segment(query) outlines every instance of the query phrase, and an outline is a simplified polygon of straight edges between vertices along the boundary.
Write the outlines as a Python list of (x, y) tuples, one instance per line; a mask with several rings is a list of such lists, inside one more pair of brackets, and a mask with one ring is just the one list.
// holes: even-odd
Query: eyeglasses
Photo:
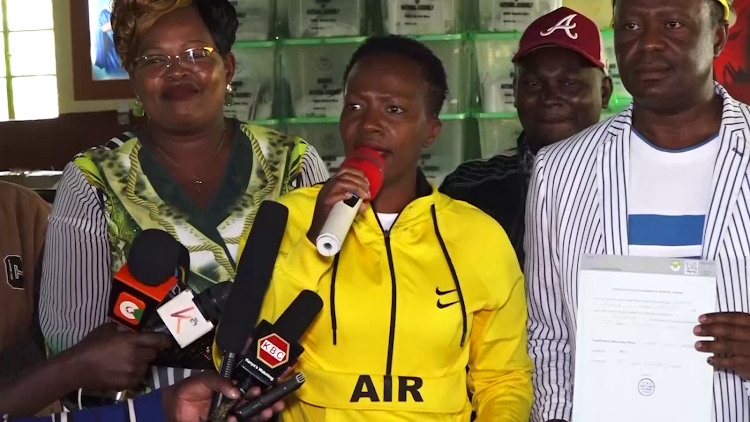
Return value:
[(147, 73), (152, 76), (159, 76), (172, 66), (175, 59), (183, 69), (193, 72), (197, 72), (207, 69), (212, 63), (210, 56), (214, 53), (215, 49), (211, 47), (202, 47), (189, 49), (178, 55), (172, 56), (161, 54), (146, 55), (139, 57), (135, 60), (135, 65), (136, 69)]

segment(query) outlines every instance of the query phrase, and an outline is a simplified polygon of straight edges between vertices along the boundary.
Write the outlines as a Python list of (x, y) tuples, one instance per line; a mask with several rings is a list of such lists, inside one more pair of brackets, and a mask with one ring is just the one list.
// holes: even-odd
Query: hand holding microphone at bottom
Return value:
[[(40, 417), (19, 417), (4, 414), (9, 409), (13, 415), (22, 414), (34, 414), (33, 410), (13, 412), (12, 408), (4, 408), (0, 405), (0, 419), (4, 420), (9, 416), (10, 420), (22, 422), (42, 422), (51, 420), (73, 420), (81, 422), (97, 422), (103, 420), (114, 422), (142, 421), (197, 422), (206, 420), (213, 392), (221, 392), (224, 396), (234, 399), (240, 399), (240, 392), (230, 379), (223, 378), (211, 370), (191, 377), (173, 386), (157, 390), (129, 401), (93, 410), (75, 410), (69, 413)], [(0, 403), (5, 402), (9, 395), (17, 400), (38, 402), (38, 396), (51, 396), (55, 387), (50, 385), (50, 380), (58, 373), (66, 371), (75, 374), (75, 370), (59, 360), (47, 362), (28, 375), (26, 380), (7, 387), (1, 387)], [(268, 394), (261, 395), (260, 389), (255, 387), (245, 397), (250, 407), (248, 413), (253, 415), (252, 419), (243, 416), (239, 418), (229, 417), (226, 422), (261, 422), (270, 420), (274, 414), (281, 412), (285, 406), (280, 402), (270, 402)]]
[[(221, 372), (227, 379), (231, 378), (237, 381), (237, 386), (241, 392), (249, 392), (258, 387), (263, 390), (261, 396), (247, 403), (237, 403), (235, 399), (231, 401), (217, 400), (213, 401), (209, 418), (210, 422), (223, 422), (229, 414), (244, 420), (263, 413), (277, 402), (300, 388), (305, 381), (305, 377), (300, 373), (289, 376), (291, 371), (304, 349), (299, 343), (304, 334), (323, 308), (323, 301), (315, 292), (303, 289), (272, 325), (264, 319), (255, 328), (251, 341), (245, 340), (240, 347), (241, 362), (230, 366), (235, 369), (224, 372), (228, 354), (227, 348), (220, 345), (229, 343), (222, 332), (220, 323), (216, 344), (224, 349)], [(238, 338), (248, 339), (246, 334)]]
[(29, 370), (21, 376), (0, 385), (0, 414), (23, 415), (32, 415), (67, 394), (83, 388), (99, 390), (121, 390), (139, 386), (143, 381), (150, 363), (159, 351), (170, 345), (170, 339), (165, 336), (151, 333), (139, 334), (127, 331), (120, 331), (115, 324), (107, 323), (94, 330), (76, 345)]
[[(221, 392), (224, 396), (233, 400), (240, 400), (241, 393), (232, 380), (221, 377), (217, 373), (208, 371), (192, 377), (179, 384), (164, 389), (163, 396), (163, 405), (168, 422), (192, 422), (206, 420), (208, 415), (213, 391)], [(252, 418), (249, 422), (258, 422), (270, 420), (274, 414), (280, 413), (284, 408), (283, 403), (279, 401)], [(261, 389), (257, 387), (252, 387), (245, 399), (252, 399), (261, 395)], [(232, 416), (227, 419), (228, 422), (237, 422), (236, 418)], [(245, 422), (244, 418), (241, 422)]]
[(82, 387), (94, 389), (109, 390), (122, 390), (138, 387), (144, 380), (151, 363), (160, 351), (167, 349), (171, 346), (171, 339), (165, 335), (153, 333), (136, 333), (122, 330), (115, 323), (106, 323), (94, 330), (79, 343), (70, 350), (71, 358), (80, 369)]

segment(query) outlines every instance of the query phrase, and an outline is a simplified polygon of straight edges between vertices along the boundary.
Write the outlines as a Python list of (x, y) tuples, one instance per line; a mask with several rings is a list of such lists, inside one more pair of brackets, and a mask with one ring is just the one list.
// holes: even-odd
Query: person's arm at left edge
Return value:
[(82, 388), (100, 388), (120, 391), (129, 386), (139, 384), (147, 372), (149, 362), (155, 358), (159, 351), (169, 347), (170, 341), (168, 337), (154, 333), (135, 333), (125, 330), (121, 330), (113, 323), (108, 323), (97, 328), (79, 343), (46, 361), (40, 363), (13, 379), (0, 383), (0, 412), (19, 416), (37, 414), (40, 410), (67, 394)]
[[(5, 259), (8, 270), (0, 272), (0, 352), (0, 365), (9, 365), (17, 363), (15, 356), (25, 353), (33, 337), (28, 335), (34, 309), (34, 283), (37, 267), (37, 261), (44, 245), (48, 218), (51, 206), (33, 191), (22, 186), (0, 181), (0, 260)], [(40, 346), (39, 357), (44, 356)], [(6, 375), (8, 371), (0, 371)], [(26, 362), (25, 358), (20, 361)]]
[[(193, 422), (207, 419), (212, 395), (216, 391), (220, 392), (226, 397), (237, 400), (241, 394), (232, 381), (221, 377), (213, 372), (208, 371), (191, 377), (176, 385), (164, 388), (117, 405), (89, 409), (72, 412), (70, 418), (76, 422)], [(267, 421), (283, 409), (283, 403), (276, 403), (273, 407), (265, 410), (250, 421), (255, 422)], [(8, 422), (37, 422), (62, 420), (59, 415), (52, 418), (50, 416), (40, 417), (21, 418), (7, 417)], [(251, 389), (249, 396), (254, 397), (259, 395), (261, 389), (257, 388)], [(228, 418), (230, 422), (235, 418)]]
[(494, 258), (493, 265), (487, 265), (483, 275), (487, 301), (486, 307), (474, 314), (470, 336), (469, 387), (473, 393), (473, 406), (477, 413), (477, 422), (529, 422), (533, 393), (531, 378), (532, 364), (527, 351), (527, 311), (523, 276), (514, 251), (507, 236), (497, 224), (496, 230), (487, 237), (488, 241), (481, 246), (483, 250), (491, 251)]

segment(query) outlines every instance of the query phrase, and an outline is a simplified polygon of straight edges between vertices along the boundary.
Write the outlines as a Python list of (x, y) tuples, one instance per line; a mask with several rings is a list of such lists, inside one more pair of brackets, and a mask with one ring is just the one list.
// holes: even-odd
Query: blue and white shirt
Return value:
[(720, 142), (715, 136), (698, 145), (682, 150), (666, 150), (653, 145), (633, 128), (630, 139), (630, 165), (628, 201), (628, 228), (629, 254), (635, 256), (647, 256), (677, 258), (699, 258), (702, 254), (703, 233), (706, 215), (710, 206), (712, 179)]

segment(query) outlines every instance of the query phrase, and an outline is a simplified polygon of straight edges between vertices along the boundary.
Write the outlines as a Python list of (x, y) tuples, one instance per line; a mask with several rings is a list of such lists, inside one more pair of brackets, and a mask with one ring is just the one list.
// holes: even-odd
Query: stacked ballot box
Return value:
[(460, 6), (464, 0), (380, 0), (380, 10), (384, 34), (414, 35), (439, 34), (450, 34), (459, 33), (463, 29)]
[(286, 109), (284, 110), (287, 117), (332, 117), (339, 116), (342, 110), (344, 85), (343, 77), (345, 69), (351, 57), (365, 37), (339, 37), (337, 38), (303, 39), (290, 39), (281, 41), (282, 69), (280, 80), (284, 87)]
[[(225, 107), (227, 116), (264, 125), (299, 136), (314, 145), (333, 173), (338, 169), (344, 155), (337, 123), (343, 106), (344, 83), (343, 73), (352, 55), (369, 35), (396, 34), (411, 37), (425, 44), (441, 61), (446, 71), (449, 91), (441, 113), (443, 129), (435, 144), (424, 151), (421, 164), (430, 178), (437, 182), (464, 160), (489, 157), (514, 150), (521, 129), (514, 105), (514, 85), (515, 69), (511, 59), (517, 50), (521, 34), (531, 21), (561, 6), (564, 0), (231, 0), (237, 10), (239, 26), (233, 51), (237, 59), (237, 71), (233, 81), (234, 103)], [(611, 115), (628, 106), (630, 97), (619, 79), (611, 29), (605, 27), (602, 32), (609, 73), (613, 79), (615, 91), (606, 115)]]
[(233, 51), (237, 61), (235, 73), (232, 83), (233, 93), (233, 103), (225, 107), (225, 114), (243, 121), (262, 120), (271, 119), (276, 113), (274, 109), (276, 102), (277, 68), (277, 44), (272, 41), (248, 41), (235, 44)]

